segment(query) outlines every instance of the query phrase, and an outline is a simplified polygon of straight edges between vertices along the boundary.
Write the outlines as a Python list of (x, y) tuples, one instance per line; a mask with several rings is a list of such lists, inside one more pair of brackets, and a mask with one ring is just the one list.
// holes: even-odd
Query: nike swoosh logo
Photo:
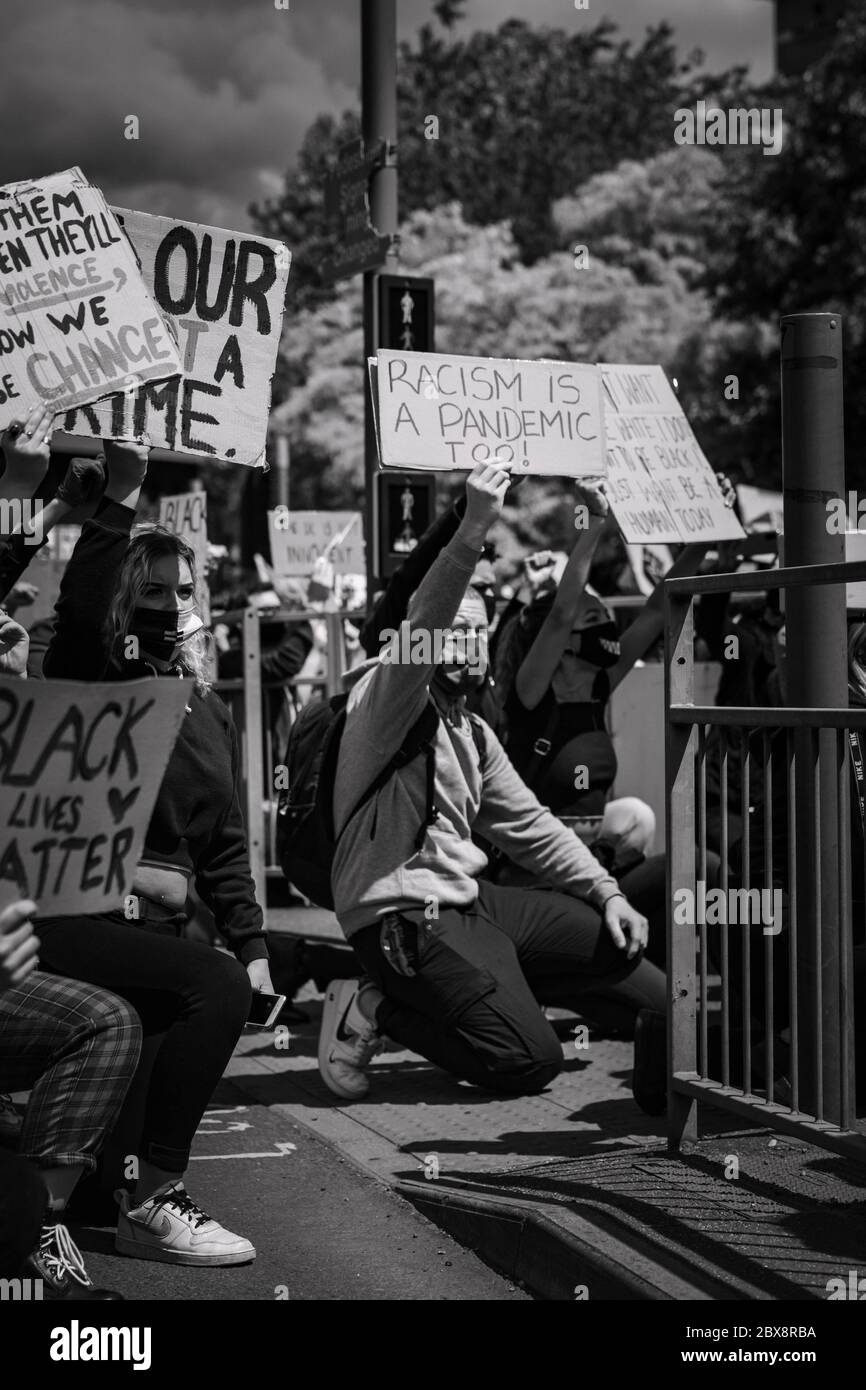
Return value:
[(154, 1234), (161, 1236), (168, 1234), (171, 1229), (171, 1223), (167, 1216), (162, 1212), (149, 1219), (143, 1220), (127, 1214), (126, 1219), (132, 1227), (137, 1227), (149, 1234)]
[(351, 999), (349, 1004), (346, 1008), (338, 1024), (336, 1031), (336, 1040), (340, 1042), (349, 1042), (354, 1035), (346, 1031), (345, 1026), (348, 1014), (351, 1007)]

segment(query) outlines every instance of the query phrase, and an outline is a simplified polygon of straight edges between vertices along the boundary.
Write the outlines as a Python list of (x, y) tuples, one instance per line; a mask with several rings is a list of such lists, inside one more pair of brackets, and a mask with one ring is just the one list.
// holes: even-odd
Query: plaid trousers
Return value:
[(142, 1031), (138, 1016), (126, 1001), (98, 987), (37, 971), (32, 972), (22, 985), (0, 992), (0, 1091), (31, 1090), (17, 1152), (38, 1166), (47, 1167), (81, 1164), (94, 1171), (98, 1154), (117, 1117), (139, 1060)]

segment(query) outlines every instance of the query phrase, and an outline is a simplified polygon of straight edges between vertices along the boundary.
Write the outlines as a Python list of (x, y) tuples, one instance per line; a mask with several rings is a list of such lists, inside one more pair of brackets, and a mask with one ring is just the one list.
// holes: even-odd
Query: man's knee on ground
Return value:
[(525, 1055), (499, 1059), (495, 1067), (490, 1067), (488, 1084), (491, 1089), (510, 1095), (539, 1095), (562, 1071), (564, 1060), (561, 1046), (554, 1034), (549, 1045), (532, 1046), (533, 1056), (528, 1059)]

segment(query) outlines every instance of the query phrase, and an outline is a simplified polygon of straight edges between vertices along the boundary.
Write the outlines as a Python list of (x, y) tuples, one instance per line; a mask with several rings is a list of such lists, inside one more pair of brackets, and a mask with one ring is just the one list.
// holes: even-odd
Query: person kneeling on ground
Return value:
[[(465, 710), (466, 695), (486, 668), (486, 613), (482, 599), (466, 591), (491, 524), (501, 511), (509, 480), (507, 469), (483, 463), (468, 476), (466, 516), (423, 580), (408, 609), (412, 640), (355, 669), (345, 678), (352, 685), (340, 746), (334, 795), (336, 844), (331, 878), (337, 916), (370, 981), (334, 981), (325, 994), (318, 1060), (325, 1085), (341, 1097), (360, 1098), (369, 1090), (364, 1070), (387, 1035), (462, 1079), (507, 1095), (541, 1092), (563, 1068), (562, 1047), (538, 1004), (573, 1006), (586, 993), (620, 999), (634, 1012), (665, 1010), (665, 976), (643, 958), (648, 923), (626, 900), (617, 882), (521, 781), (492, 730)], [(472, 829), (560, 891), (498, 887), (478, 880), (487, 858), (472, 840)], [(636, 1053), (642, 1037), (652, 1040), (651, 1057), (636, 1057), (635, 1093), (640, 1103), (648, 1087), (654, 1109), (664, 1090), (664, 1059), (656, 1030), (637, 1030)], [(433, 702), (430, 739), (360, 806), (360, 802)]]

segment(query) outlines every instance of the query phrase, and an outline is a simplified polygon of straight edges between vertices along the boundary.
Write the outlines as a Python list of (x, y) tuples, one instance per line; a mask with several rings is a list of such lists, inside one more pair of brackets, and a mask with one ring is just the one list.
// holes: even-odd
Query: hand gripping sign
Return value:
[(99, 913), (121, 907), (131, 887), (155, 800), (192, 691), (191, 681), (154, 679), (106, 684), (0, 678), (0, 908), (16, 897), (29, 897), (37, 903), (40, 915)]
[(182, 366), (171, 328), (142, 280), (134, 252), (100, 191), (89, 183), (78, 167), (49, 177), (0, 187), (0, 430), (16, 417), (24, 418), (37, 402), (55, 405), (57, 412), (94, 401), (112, 391), (123, 391), (176, 376)]

